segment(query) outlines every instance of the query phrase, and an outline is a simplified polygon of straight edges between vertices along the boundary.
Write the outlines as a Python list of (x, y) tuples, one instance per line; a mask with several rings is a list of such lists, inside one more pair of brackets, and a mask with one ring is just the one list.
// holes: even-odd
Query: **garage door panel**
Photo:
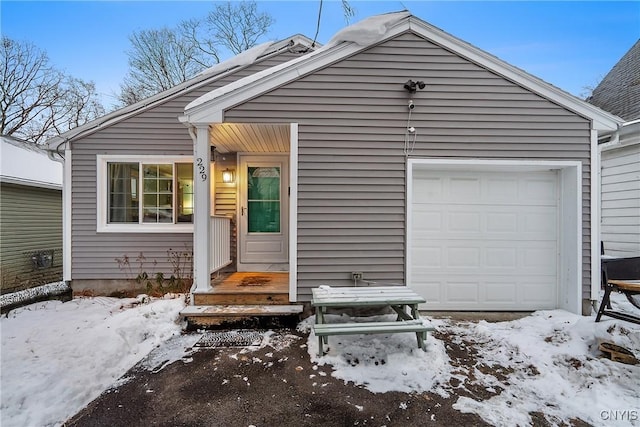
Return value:
[(452, 303), (472, 303), (479, 300), (480, 283), (476, 281), (448, 281), (444, 287), (445, 293), (445, 301)]
[(527, 310), (555, 308), (557, 304), (558, 263), (558, 181), (556, 172), (491, 172), (423, 171), (414, 174), (413, 193), (421, 196), (412, 202), (412, 220), (411, 267), (412, 287), (426, 297), (427, 303), (422, 308), (438, 310)]
[(520, 304), (546, 309), (550, 309), (555, 308), (556, 304), (555, 291), (555, 282), (547, 281), (533, 282), (529, 281), (520, 284)]
[(507, 305), (517, 298), (517, 292), (515, 283), (511, 282), (493, 282), (489, 281), (485, 283), (484, 290), (484, 301), (488, 303), (503, 305)]
[(444, 181), (444, 201), (453, 201), (464, 200), (469, 202), (480, 201), (481, 191), (481, 183), (479, 179), (472, 177), (454, 177)]
[(486, 185), (487, 197), (484, 199), (494, 202), (499, 202), (505, 204), (509, 204), (513, 201), (519, 199), (518, 181), (515, 181), (511, 179), (499, 178), (493, 178), (489, 177)]

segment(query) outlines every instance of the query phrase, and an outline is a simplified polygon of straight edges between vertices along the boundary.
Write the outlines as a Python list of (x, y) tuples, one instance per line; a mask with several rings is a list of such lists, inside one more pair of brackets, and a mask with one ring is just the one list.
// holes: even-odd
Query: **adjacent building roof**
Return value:
[(46, 150), (32, 143), (9, 136), (1, 136), (0, 182), (32, 186), (45, 188), (62, 189), (63, 168), (61, 163), (51, 160), (48, 156)]
[(411, 31), (527, 89), (592, 121), (594, 128), (603, 134), (615, 131), (624, 120), (576, 97), (508, 63), (429, 24), (405, 11), (371, 17), (340, 31), (325, 46), (311, 53), (251, 75), (203, 95), (186, 106), (184, 116), (179, 119), (184, 123), (203, 124), (221, 122), (225, 110), (324, 67), (405, 32)]
[(628, 121), (632, 121), (640, 119), (640, 38), (631, 48), (614, 66), (593, 91), (592, 95), (586, 101), (602, 109), (619, 116)]

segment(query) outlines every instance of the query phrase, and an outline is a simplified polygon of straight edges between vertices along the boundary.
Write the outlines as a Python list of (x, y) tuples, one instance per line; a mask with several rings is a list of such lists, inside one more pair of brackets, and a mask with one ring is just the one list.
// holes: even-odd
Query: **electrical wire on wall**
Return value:
[(408, 156), (412, 154), (414, 150), (417, 136), (417, 131), (415, 127), (411, 126), (411, 118), (412, 112), (415, 106), (412, 100), (409, 100), (408, 105), (408, 109), (409, 109), (406, 129), (405, 133), (404, 148), (404, 155)]
[[(405, 157), (410, 155), (414, 152), (417, 136), (417, 129), (411, 125), (411, 118), (412, 112), (415, 107), (413, 100), (409, 98), (408, 105), (408, 118), (405, 132), (404, 151)], [(416, 81), (409, 79), (403, 85), (404, 89), (408, 91), (411, 96), (419, 90), (425, 89), (426, 84), (422, 81)]]

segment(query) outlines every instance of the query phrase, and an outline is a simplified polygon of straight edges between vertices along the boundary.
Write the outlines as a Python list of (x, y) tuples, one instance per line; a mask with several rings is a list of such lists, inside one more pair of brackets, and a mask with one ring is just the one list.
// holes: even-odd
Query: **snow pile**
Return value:
[[(347, 382), (351, 381), (358, 385), (362, 385), (372, 392), (381, 393), (389, 391), (412, 392), (432, 391), (448, 398), (448, 394), (444, 388), (452, 374), (452, 369), (443, 342), (429, 335), (427, 341), (427, 352), (418, 348), (415, 333), (409, 333), (382, 335), (365, 335), (331, 336), (325, 348), (329, 352), (322, 357), (318, 357), (318, 338), (311, 332), (308, 344), (308, 352), (313, 362), (319, 365), (330, 364), (334, 371), (332, 375)], [(325, 315), (326, 323), (337, 323), (351, 320), (348, 316)], [(315, 320), (313, 315), (300, 325), (301, 329), (309, 328)], [(379, 320), (390, 321), (395, 320), (395, 316), (379, 316)]]
[[(628, 410), (639, 410), (640, 396), (640, 366), (625, 365), (599, 357), (598, 341), (610, 341), (627, 348), (636, 354), (640, 354), (640, 327), (625, 322), (604, 320), (599, 323), (594, 323), (594, 317), (583, 317), (559, 310), (538, 312), (517, 321), (497, 323), (484, 322), (448, 325), (446, 329), (455, 337), (473, 345), (478, 349), (479, 363), (490, 366), (498, 366), (512, 372), (504, 382), (491, 375), (475, 375), (477, 383), (489, 387), (503, 389), (501, 393), (487, 400), (479, 401), (466, 397), (460, 397), (454, 407), (462, 412), (474, 412), (492, 425), (529, 425), (533, 422), (528, 413), (541, 412), (553, 424), (570, 423), (571, 418), (579, 418), (596, 426), (604, 421), (603, 411)], [(630, 425), (640, 425), (639, 419)]]
[(326, 45), (325, 48), (344, 42), (352, 42), (361, 46), (372, 44), (384, 38), (391, 27), (400, 21), (410, 16), (410, 12), (406, 11), (397, 12), (378, 15), (367, 18), (357, 23), (347, 27), (337, 32)]
[(235, 56), (206, 69), (199, 73), (198, 76), (210, 74), (213, 75), (221, 73), (230, 70), (234, 68), (252, 64), (260, 57), (266, 53), (270, 47), (274, 45), (275, 42), (269, 41), (246, 50)]
[(14, 310), (0, 320), (1, 335), (1, 374), (2, 392), (0, 409), (2, 426), (40, 426), (61, 424), (95, 398), (154, 348), (169, 338), (180, 333), (182, 328), (176, 321), (180, 310), (184, 307), (184, 298), (157, 300), (128, 309), (122, 309), (121, 299), (100, 297), (96, 298), (78, 298), (69, 302), (49, 301)]
[(0, 307), (4, 308), (25, 303), (31, 301), (37, 300), (41, 298), (46, 298), (61, 295), (71, 291), (70, 287), (68, 286), (66, 282), (61, 281), (11, 293), (0, 296)]
[[(562, 310), (540, 311), (516, 321), (492, 323), (481, 321), (476, 323), (437, 319), (430, 322), (447, 339), (443, 342), (429, 334), (426, 353), (418, 349), (413, 334), (329, 336), (328, 354), (318, 358), (318, 338), (311, 332), (308, 342), (309, 355), (315, 363), (332, 365), (334, 377), (366, 387), (371, 392), (434, 392), (444, 397), (459, 396), (453, 408), (465, 413), (475, 413), (492, 425), (533, 425), (530, 413), (541, 413), (552, 425), (573, 424), (570, 420), (578, 418), (594, 425), (617, 420), (627, 425), (640, 426), (640, 365), (626, 365), (603, 358), (597, 346), (603, 341), (613, 342), (632, 351), (636, 356), (640, 355), (640, 326), (606, 317), (599, 323), (595, 323), (595, 316), (587, 317), (575, 315)], [(471, 367), (449, 357), (446, 352), (453, 347), (461, 348), (473, 361)], [(613, 308), (630, 309), (630, 305), (622, 295), (612, 295)], [(326, 316), (328, 322), (334, 323), (354, 320), (344, 316)], [(310, 330), (314, 319), (310, 318), (301, 324), (301, 328)], [(487, 396), (474, 398), (477, 390), (487, 390)]]
[[(363, 386), (374, 392), (396, 391), (413, 393), (430, 392), (455, 399), (453, 407), (459, 411), (475, 413), (492, 425), (534, 425), (529, 413), (543, 414), (550, 425), (573, 424), (572, 419), (579, 418), (593, 425), (615, 425), (640, 426), (640, 365), (627, 365), (600, 358), (599, 340), (612, 342), (640, 355), (640, 326), (606, 317), (599, 323), (594, 322), (596, 316), (582, 317), (561, 310), (539, 311), (519, 320), (498, 323), (431, 320), (439, 339), (429, 333), (426, 353), (417, 347), (415, 334), (329, 336), (328, 354), (318, 358), (318, 341), (312, 332), (305, 344), (298, 335), (265, 332), (261, 343), (227, 355), (233, 358), (270, 367), (279, 361), (277, 353), (295, 345), (305, 346), (314, 365), (331, 365), (334, 377)], [(184, 304), (184, 298), (155, 300), (140, 296), (134, 299), (79, 298), (66, 303), (49, 301), (14, 310), (1, 320), (1, 426), (59, 425), (111, 386), (134, 365), (150, 354), (139, 366), (157, 372), (177, 360), (187, 363), (201, 334), (181, 335), (182, 327), (175, 322)], [(611, 299), (614, 307), (632, 310), (622, 295), (614, 294)], [(310, 331), (315, 318), (311, 317), (299, 324), (299, 329)], [(347, 316), (326, 315), (329, 322), (351, 321)], [(275, 349), (260, 358), (251, 353), (267, 347)]]

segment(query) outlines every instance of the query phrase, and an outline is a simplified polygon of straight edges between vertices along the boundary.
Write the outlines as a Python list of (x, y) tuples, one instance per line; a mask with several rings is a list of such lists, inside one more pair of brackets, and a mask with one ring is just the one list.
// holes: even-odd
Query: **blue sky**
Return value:
[[(586, 1), (555, 2), (549, 1), (526, 2), (478, 1), (350, 1), (357, 13), (352, 23), (375, 14), (408, 9), (416, 16), (526, 71), (575, 95), (580, 95), (586, 86), (594, 86), (640, 37), (640, 2)], [(111, 95), (117, 92), (128, 67), (126, 51), (129, 47), (128, 36), (136, 30), (175, 26), (181, 20), (203, 16), (213, 9), (211, 1), (95, 1), (43, 2), (2, 0), (0, 7), (2, 35), (15, 39), (29, 41), (47, 52), (53, 65), (79, 78), (94, 81), (107, 105)], [(297, 1), (258, 1), (260, 9), (271, 14), (276, 22), (265, 41), (281, 39), (298, 32), (311, 37), (315, 34), (319, 0), (302, 0)], [(337, 31), (346, 25), (339, 1), (325, 0), (318, 41), (325, 42)]]

